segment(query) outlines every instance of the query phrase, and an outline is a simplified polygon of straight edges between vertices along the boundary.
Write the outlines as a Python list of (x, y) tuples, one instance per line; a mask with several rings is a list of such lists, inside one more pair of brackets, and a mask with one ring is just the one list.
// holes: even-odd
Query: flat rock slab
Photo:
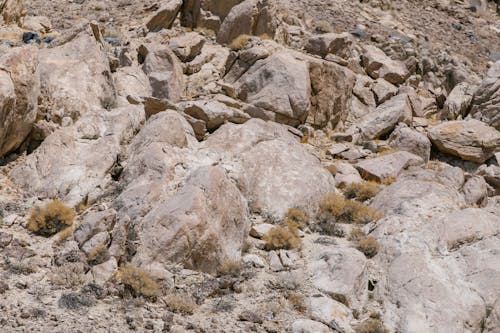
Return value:
[(363, 160), (355, 165), (362, 176), (366, 179), (371, 180), (382, 181), (391, 178), (396, 178), (406, 167), (417, 165), (421, 165), (425, 162), (421, 157), (405, 151), (400, 151), (371, 159)]

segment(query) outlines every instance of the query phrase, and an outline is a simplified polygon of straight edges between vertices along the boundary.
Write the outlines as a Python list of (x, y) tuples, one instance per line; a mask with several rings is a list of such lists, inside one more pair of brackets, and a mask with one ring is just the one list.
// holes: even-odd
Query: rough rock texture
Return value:
[(429, 137), (433, 143), (440, 150), (446, 153), (452, 154), (466, 160), (472, 161), (478, 163), (482, 163), (493, 156), (500, 146), (500, 132), (495, 129), (477, 120), (468, 120), (466, 121), (458, 121), (448, 122), (432, 127), (429, 131)]
[(18, 147), (26, 138), (30, 132), (33, 124), (36, 119), (38, 108), (38, 99), (40, 92), (40, 79), (38, 69), (38, 50), (33, 47), (26, 46), (3, 54), (0, 60), (0, 157)]
[(183, 1), (181, 0), (170, 0), (163, 3), (162, 5), (146, 24), (148, 29), (153, 32), (157, 32), (164, 28), (170, 28), (174, 21), (181, 8)]
[(410, 128), (403, 124), (396, 127), (389, 138), (388, 142), (391, 147), (396, 149), (401, 150), (407, 151), (420, 157), (426, 162), (430, 160), (431, 145), (430, 141), (426, 135)]
[(471, 114), (473, 118), (480, 120), (497, 129), (500, 130), (500, 61), (497, 61), (490, 69), (487, 74), (487, 76), (483, 81), (475, 93), (472, 104)]
[(362, 176), (368, 180), (383, 181), (387, 179), (395, 179), (406, 167), (417, 165), (422, 165), (425, 161), (418, 156), (405, 151), (396, 152), (371, 159), (362, 160), (355, 165)]
[(376, 47), (371, 45), (366, 45), (364, 48), (364, 52), (362, 56), (362, 63), (368, 75), (375, 79), (382, 78), (391, 83), (396, 84), (401, 84), (410, 76), (409, 72), (404, 63), (393, 60), (384, 53), (383, 51)]

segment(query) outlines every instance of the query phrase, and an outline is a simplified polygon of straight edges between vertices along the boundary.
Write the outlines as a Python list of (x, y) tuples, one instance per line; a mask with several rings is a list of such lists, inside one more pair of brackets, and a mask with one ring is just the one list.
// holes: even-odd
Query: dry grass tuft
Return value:
[(358, 241), (358, 242), (366, 236), (365, 232), (361, 229), (357, 228), (353, 228), (355, 229), (352, 229), (349, 238), (349, 240), (354, 241)]
[(49, 278), (52, 284), (60, 286), (67, 288), (74, 288), (83, 285), (85, 281), (85, 269), (83, 263), (67, 263), (67, 264), (54, 268), (49, 276)]
[(365, 201), (374, 197), (380, 190), (379, 186), (374, 183), (364, 181), (359, 183), (352, 183), (346, 186), (343, 191), (346, 198), (351, 199), (356, 199), (360, 201)]
[(117, 274), (118, 281), (125, 285), (131, 291), (136, 295), (142, 295), (146, 297), (154, 297), (159, 295), (160, 288), (158, 284), (148, 273), (138, 267), (128, 264), (120, 268)]
[(306, 213), (301, 209), (297, 208), (290, 208), (285, 214), (285, 220), (288, 226), (292, 228), (294, 227), (300, 229), (302, 229), (307, 225), (308, 221), (308, 217)]
[(329, 33), (333, 32), (333, 28), (331, 24), (327, 21), (323, 20), (318, 21), (314, 22), (314, 27), (317, 32), (324, 33)]
[(108, 259), (107, 245), (103, 244), (99, 244), (90, 250), (87, 254), (87, 259), (90, 264), (95, 265), (102, 263)]
[(193, 298), (189, 295), (185, 293), (174, 292), (170, 293), (163, 298), (164, 302), (170, 311), (177, 313), (186, 314), (192, 314), (196, 307), (196, 303)]
[(306, 299), (305, 301), (305, 296), (301, 294), (294, 291), (289, 291), (287, 295), (287, 299), (293, 309), (302, 314), (306, 312), (307, 308)]
[(60, 244), (69, 239), (73, 234), (74, 230), (73, 226), (64, 229), (57, 234), (57, 238), (56, 243), (59, 244)]
[(271, 250), (284, 249), (292, 249), (297, 248), (301, 245), (301, 241), (297, 234), (297, 230), (290, 226), (276, 226), (269, 231), (263, 238), (265, 242), (265, 249), (269, 251)]
[(238, 277), (241, 273), (242, 269), (242, 265), (241, 261), (228, 259), (223, 262), (220, 266), (218, 270), (219, 277), (220, 276), (229, 276)]
[(246, 34), (242, 34), (237, 37), (229, 44), (229, 48), (234, 51), (238, 51), (243, 49), (247, 44), (249, 40), (252, 36)]
[(73, 209), (72, 209), (59, 200), (53, 200), (44, 207), (35, 206), (32, 211), (28, 224), (28, 229), (36, 234), (47, 237), (55, 234), (68, 227), (72, 226), (74, 219), (76, 215)]
[(355, 326), (355, 333), (386, 333), (390, 332), (388, 330), (379, 319), (375, 319), (371, 318), (362, 323)]
[(378, 241), (373, 237), (371, 235), (360, 240), (358, 244), (358, 249), (366, 255), (366, 257), (371, 258), (375, 256), (378, 252), (380, 247)]

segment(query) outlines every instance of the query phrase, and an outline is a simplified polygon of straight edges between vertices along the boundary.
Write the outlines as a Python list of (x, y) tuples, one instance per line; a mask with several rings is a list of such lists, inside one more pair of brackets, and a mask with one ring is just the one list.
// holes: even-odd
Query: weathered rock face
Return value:
[(182, 67), (178, 59), (172, 51), (167, 47), (160, 48), (152, 47), (140, 47), (145, 58), (143, 65), (143, 70), (149, 78), (150, 84), (153, 91), (153, 97), (168, 99), (173, 102), (178, 102), (184, 91), (184, 80)]
[(152, 94), (152, 89), (147, 76), (140, 67), (136, 66), (119, 67), (113, 75), (117, 97), (116, 102), (117, 106), (126, 106), (130, 104), (128, 99), (132, 98), (139, 101), (142, 97), (151, 96)]
[(435, 146), (441, 151), (460, 157), (460, 158), (478, 163), (482, 163), (491, 158), (500, 146), (500, 132), (480, 121), (473, 119), (471, 120), (446, 122), (431, 128), (429, 131), (429, 137)]
[(17, 148), (26, 138), (30, 132), (38, 111), (38, 98), (40, 91), (40, 81), (38, 69), (38, 50), (34, 47), (22, 47), (7, 52), (1, 56), (0, 65), (0, 157), (9, 152)]
[(378, 107), (374, 112), (370, 113), (361, 119), (359, 124), (355, 126), (360, 129), (362, 137), (366, 139), (375, 139), (392, 131), (398, 123), (403, 122), (408, 124), (411, 122), (412, 114), (412, 110), (408, 96), (405, 94), (401, 94), (392, 98)]
[(206, 140), (203, 146), (222, 154), (230, 161), (235, 159), (240, 161), (241, 171), (234, 167), (235, 176), (244, 195), (249, 200), (250, 210), (280, 219), (289, 208), (299, 207), (311, 213), (315, 210), (320, 199), (323, 194), (334, 190), (334, 180), (330, 173), (321, 167), (319, 161), (314, 157), (282, 126), (256, 119), (252, 119), (242, 125), (226, 124)]
[(375, 79), (379, 78), (383, 78), (389, 82), (395, 84), (399, 84), (404, 83), (410, 74), (404, 63), (392, 59), (386, 55), (383, 51), (376, 47), (371, 45), (366, 45), (364, 48), (364, 52), (362, 56), (362, 63), (368, 75)]
[(470, 115), (474, 118), (482, 121), (500, 131), (500, 61), (497, 61), (489, 70), (486, 77), (481, 84), (474, 95)]
[(394, 179), (406, 168), (410, 166), (422, 165), (425, 161), (418, 156), (405, 151), (397, 152), (370, 159), (363, 160), (357, 163), (356, 167), (364, 178), (369, 180), (382, 181), (389, 179)]
[(348, 33), (337, 34), (335, 33), (328, 33), (317, 36), (314, 36), (308, 39), (305, 46), (306, 51), (312, 54), (318, 55), (324, 58), (328, 54), (334, 54), (338, 55), (342, 57), (347, 57), (349, 52), (349, 48), (352, 43), (351, 39), (351, 35)]
[(205, 43), (205, 39), (199, 34), (195, 32), (190, 32), (178, 37), (171, 39), (169, 43), (169, 46), (179, 59), (184, 62), (192, 61), (194, 58), (200, 54)]
[(76, 121), (81, 115), (93, 110), (106, 109), (112, 108), (115, 102), (114, 86), (108, 61), (102, 46), (96, 39), (91, 31), (87, 29), (76, 36), (73, 40), (59, 47), (44, 49), (40, 51), (40, 63), (41, 97), (39, 102), (40, 112), (40, 118), (59, 124), (64, 117), (69, 117)]
[(272, 2), (268, 0), (246, 0), (232, 8), (223, 22), (217, 35), (217, 42), (223, 44), (229, 43), (239, 36), (242, 35), (253, 35), (258, 36), (264, 34), (271, 36), (273, 36), (276, 28), (275, 21), (276, 17), (273, 8)]
[(398, 126), (397, 126), (389, 138), (389, 145), (394, 148), (401, 150), (407, 151), (420, 157), (426, 162), (428, 161), (430, 157), (431, 145), (430, 141), (426, 135), (410, 128), (403, 124)]
[(171, 27), (180, 10), (183, 3), (182, 0), (169, 0), (164, 2), (160, 8), (156, 12), (148, 21), (145, 26), (151, 31), (154, 32), (160, 31), (162, 29)]
[(444, 105), (442, 117), (449, 120), (454, 120), (460, 117), (464, 117), (468, 111), (471, 102), (473, 98), (474, 88), (467, 83), (463, 82), (456, 85), (450, 93)]
[(292, 125), (298, 125), (304, 122), (308, 114), (310, 106), (310, 89), (311, 85), (309, 77), (309, 72), (306, 64), (294, 58), (292, 55), (285, 52), (279, 52), (268, 58), (258, 61), (237, 81), (235, 85), (238, 97), (243, 101), (254, 106), (257, 110), (248, 110), (247, 112), (253, 117), (257, 117)]
[(217, 32), (219, 29), (221, 24), (234, 6), (235, 6), (244, 0), (228, 0), (224, 1), (212, 0), (185, 0), (182, 9), (182, 14), (181, 21), (184, 26), (191, 27), (200, 27), (210, 29)]
[(72, 205), (76, 205), (82, 202), (93, 202), (111, 179), (110, 171), (115, 163), (120, 150), (120, 145), (132, 137), (145, 119), (144, 111), (136, 107), (127, 107), (107, 112), (103, 110), (99, 113), (92, 113), (86, 114), (73, 125), (56, 131), (47, 138), (36, 150), (17, 166), (13, 169), (10, 175), (15, 182), (29, 192), (43, 198), (52, 198), (57, 197)]
[(153, 263), (178, 262), (183, 263), (185, 267), (213, 273), (227, 260), (240, 260), (243, 241), (247, 234), (249, 226), (248, 213), (246, 201), (223, 169), (219, 167), (203, 167), (194, 171), (188, 178), (185, 185), (175, 194), (150, 212), (142, 221), (138, 231), (140, 242), (137, 252), (133, 260), (140, 266), (147, 266)]

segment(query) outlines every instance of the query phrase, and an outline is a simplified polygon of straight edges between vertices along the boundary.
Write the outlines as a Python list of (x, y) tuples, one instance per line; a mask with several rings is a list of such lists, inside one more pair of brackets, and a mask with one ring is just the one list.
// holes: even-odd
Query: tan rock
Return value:
[(157, 32), (165, 28), (170, 29), (181, 8), (183, 1), (181, 0), (166, 0), (156, 12), (148, 21), (145, 26), (150, 30), (148, 31)]

